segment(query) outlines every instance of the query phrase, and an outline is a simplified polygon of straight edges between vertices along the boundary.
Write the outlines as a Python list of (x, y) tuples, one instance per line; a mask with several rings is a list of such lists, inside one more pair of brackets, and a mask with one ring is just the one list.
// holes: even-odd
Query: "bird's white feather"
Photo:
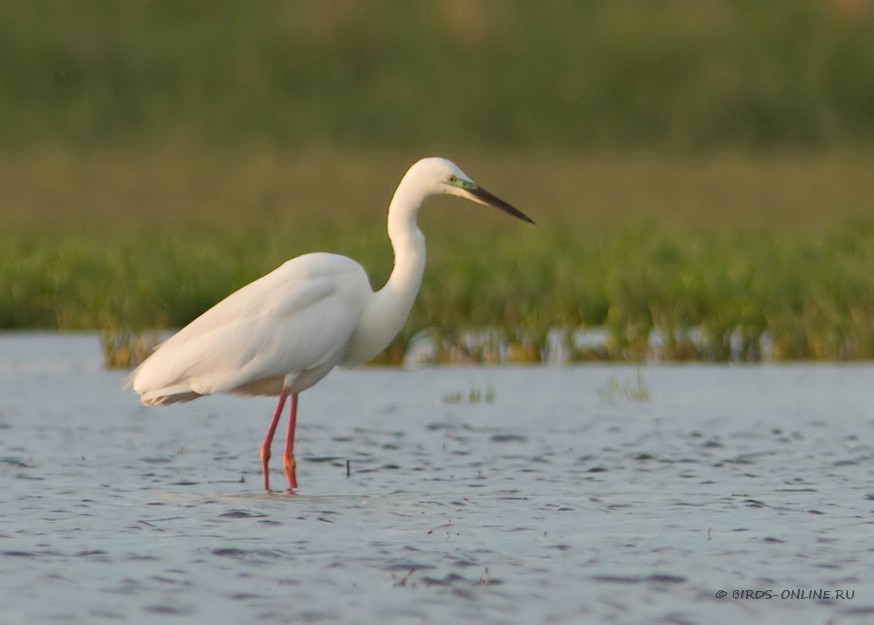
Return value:
[(346, 257), (322, 253), (305, 255), (288, 261), (272, 272), (236, 291), (207, 311), (161, 345), (131, 376), (132, 385), (145, 403), (170, 403), (218, 392), (234, 392), (248, 394), (278, 394), (284, 384), (294, 385), (296, 393), (315, 383), (343, 358), (346, 346), (360, 319), (363, 305), (372, 293), (366, 274), (361, 266)]

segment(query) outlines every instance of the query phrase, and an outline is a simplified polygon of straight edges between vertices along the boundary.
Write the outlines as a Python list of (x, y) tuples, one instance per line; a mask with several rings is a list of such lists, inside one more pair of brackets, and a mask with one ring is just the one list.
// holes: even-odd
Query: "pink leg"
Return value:
[(262, 473), (263, 471), (264, 487), (265, 491), (269, 492), (269, 474), (268, 465), (271, 454), (271, 447), (273, 438), (283, 409), (288, 395), (288, 391), (283, 389), (279, 397), (278, 403), (263, 443), (261, 449)]
[(294, 443), (298, 394), (296, 393), (291, 395), (291, 401), (288, 428), (286, 443), (283, 456), (284, 466), (289, 487), (289, 492), (293, 492), (297, 488), (296, 473), (296, 464), (294, 456)]

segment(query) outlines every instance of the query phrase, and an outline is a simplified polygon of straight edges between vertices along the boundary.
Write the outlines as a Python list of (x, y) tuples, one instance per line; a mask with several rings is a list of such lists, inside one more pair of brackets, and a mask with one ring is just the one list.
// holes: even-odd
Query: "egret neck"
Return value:
[(416, 181), (416, 170), (412, 169), (405, 175), (394, 194), (388, 209), (388, 233), (394, 254), (394, 267), (386, 283), (374, 296), (365, 308), (360, 322), (349, 344), (344, 361), (345, 366), (357, 366), (373, 358), (389, 344), (403, 326), (411, 310), (421, 285), (426, 261), (425, 237), (417, 226), (417, 215), (423, 203), (433, 192)]

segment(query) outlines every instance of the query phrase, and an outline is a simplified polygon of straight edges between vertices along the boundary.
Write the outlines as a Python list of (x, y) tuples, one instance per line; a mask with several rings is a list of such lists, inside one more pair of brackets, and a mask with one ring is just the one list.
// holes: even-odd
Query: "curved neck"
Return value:
[(377, 293), (377, 297), (395, 297), (399, 295), (410, 297), (409, 306), (404, 313), (404, 320), (408, 314), (420, 286), (425, 266), (426, 253), (424, 236), (417, 226), (417, 215), (426, 197), (419, 189), (410, 189), (405, 178), (398, 187), (389, 206), (387, 224), (388, 233), (394, 254), (394, 264), (392, 272), (385, 286)]
[(386, 284), (376, 292), (366, 307), (355, 333), (350, 341), (344, 364), (354, 366), (368, 361), (388, 346), (403, 326), (411, 310), (421, 285), (426, 259), (425, 239), (417, 224), (417, 214), (428, 194), (415, 185), (407, 184), (406, 176), (398, 187), (389, 206), (388, 217), (388, 232), (394, 253), (394, 266)]

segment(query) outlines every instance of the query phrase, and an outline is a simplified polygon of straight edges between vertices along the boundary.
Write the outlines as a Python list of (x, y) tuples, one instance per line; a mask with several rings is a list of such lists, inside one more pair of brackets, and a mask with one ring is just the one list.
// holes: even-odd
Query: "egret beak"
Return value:
[(473, 186), (465, 189), (474, 197), (471, 198), (479, 203), (495, 207), (511, 215), (528, 223), (534, 224), (535, 222), (522, 212), (479, 186)]

